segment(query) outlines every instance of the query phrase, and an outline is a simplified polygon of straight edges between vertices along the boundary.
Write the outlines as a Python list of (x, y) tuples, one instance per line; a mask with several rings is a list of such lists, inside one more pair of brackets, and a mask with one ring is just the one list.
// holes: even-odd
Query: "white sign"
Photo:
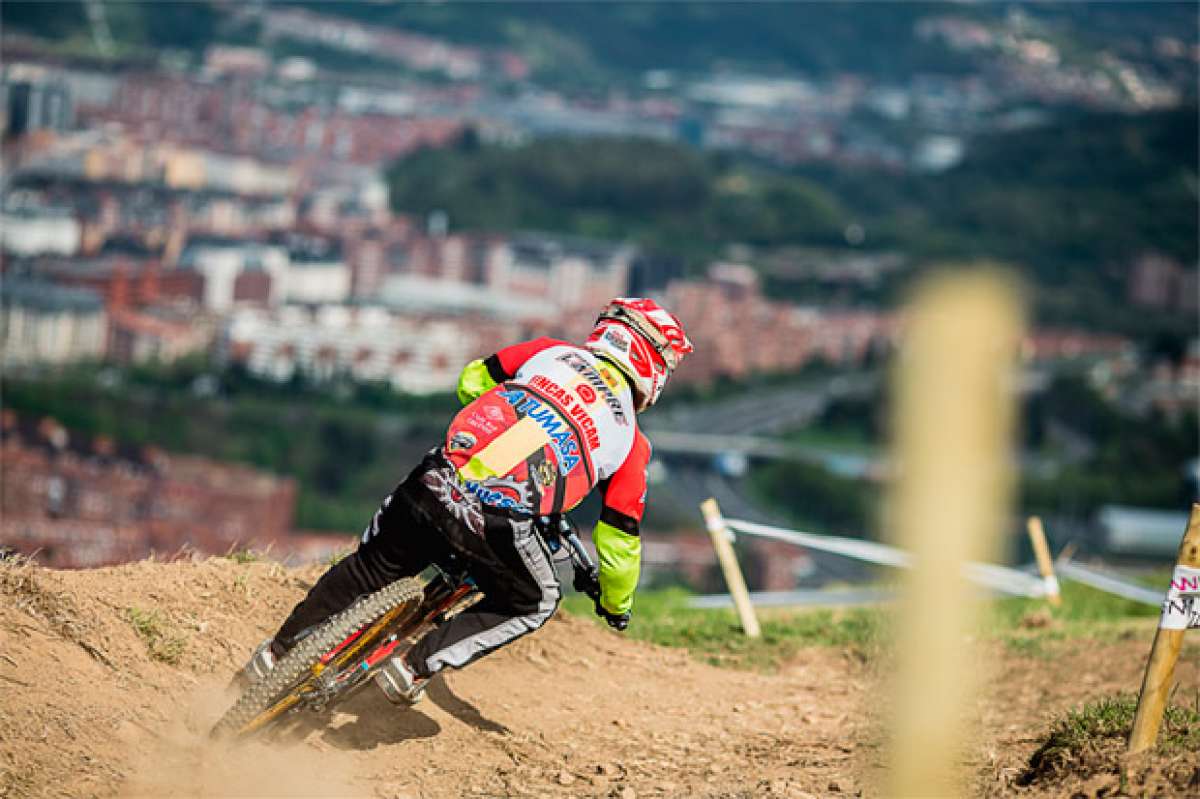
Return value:
[(1191, 628), (1200, 628), (1200, 605), (1197, 601), (1200, 596), (1200, 568), (1179, 565), (1175, 567), (1169, 590), (1162, 606), (1159, 628), (1169, 630), (1181, 630)]

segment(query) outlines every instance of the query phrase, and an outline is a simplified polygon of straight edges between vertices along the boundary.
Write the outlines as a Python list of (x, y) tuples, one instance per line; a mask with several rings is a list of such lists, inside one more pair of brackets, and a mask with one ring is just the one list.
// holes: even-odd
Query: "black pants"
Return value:
[(376, 591), (399, 578), (414, 575), (452, 551), (463, 557), (485, 598), (427, 634), (409, 651), (408, 662), (417, 674), (426, 678), (446, 666), (459, 668), (540, 627), (554, 613), (562, 592), (550, 556), (530, 519), (482, 505), (476, 497), (463, 491), (453, 468), (436, 449), (384, 501), (364, 533), (359, 548), (328, 570), (293, 610), (274, 638), (278, 649), (288, 650), (309, 630), (352, 604), (359, 597)]

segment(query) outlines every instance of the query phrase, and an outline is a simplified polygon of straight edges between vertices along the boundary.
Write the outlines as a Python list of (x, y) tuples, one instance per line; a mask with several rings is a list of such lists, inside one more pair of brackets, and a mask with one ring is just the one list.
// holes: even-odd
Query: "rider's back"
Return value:
[[(601, 481), (612, 479), (630, 462), (632, 454), (648, 460), (649, 446), (638, 430), (632, 393), (619, 371), (587, 350), (561, 341), (543, 338), (498, 351), (495, 366), (505, 379), (467, 405), (449, 425), (444, 452), (463, 477), (467, 488), (488, 505), (539, 514), (550, 514), (572, 509)], [(643, 476), (644, 463), (638, 463), (638, 478)]]

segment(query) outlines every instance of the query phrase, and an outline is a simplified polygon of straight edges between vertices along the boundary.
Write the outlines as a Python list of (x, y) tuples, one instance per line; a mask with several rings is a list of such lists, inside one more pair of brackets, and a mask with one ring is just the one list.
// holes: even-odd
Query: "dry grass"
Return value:
[(132, 607), (126, 610), (127, 619), (146, 644), (151, 658), (172, 665), (177, 665), (186, 649), (187, 641), (158, 610), (148, 610)]
[(64, 593), (54, 591), (42, 585), (33, 558), (19, 555), (10, 555), (0, 559), (0, 594), (8, 597), (11, 606), (45, 623), (51, 631), (80, 646), (92, 657), (111, 668), (116, 666), (88, 639), (94, 634), (94, 630), (71, 597)]

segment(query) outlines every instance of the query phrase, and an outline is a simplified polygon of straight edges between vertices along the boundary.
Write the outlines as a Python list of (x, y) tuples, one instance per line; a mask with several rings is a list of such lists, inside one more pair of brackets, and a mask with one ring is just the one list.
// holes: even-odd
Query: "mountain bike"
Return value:
[[(344, 700), (372, 679), (379, 668), (392, 656), (403, 653), (433, 627), (441, 624), (482, 599), (482, 594), (461, 558), (451, 553), (442, 563), (432, 563), (416, 576), (403, 578), (359, 600), (306, 634), (266, 675), (249, 685), (231, 708), (217, 721), (210, 734), (215, 737), (244, 737), (255, 733), (288, 715), (304, 711), (321, 712)], [(553, 556), (565, 549), (574, 570), (574, 587), (597, 602), (600, 594), (597, 568), (571, 522), (564, 516), (536, 518), (535, 526)]]

